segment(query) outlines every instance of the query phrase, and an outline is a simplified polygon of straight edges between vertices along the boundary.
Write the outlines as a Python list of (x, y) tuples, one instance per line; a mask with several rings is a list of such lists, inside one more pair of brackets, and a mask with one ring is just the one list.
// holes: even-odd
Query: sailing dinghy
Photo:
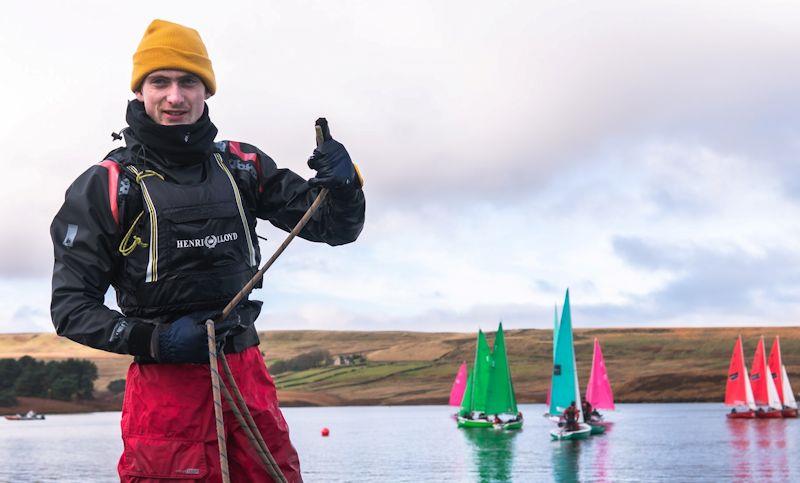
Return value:
[(725, 396), (725, 405), (733, 408), (726, 416), (733, 419), (742, 418), (754, 418), (756, 408), (753, 393), (745, 364), (743, 346), (741, 336), (739, 336), (735, 343), (729, 367)]
[(769, 371), (778, 394), (778, 398), (781, 403), (782, 413), (782, 417), (797, 417), (797, 405), (788, 380), (782, 360), (779, 338), (779, 336), (776, 336), (768, 358)]
[(763, 335), (759, 340), (754, 356), (750, 378), (755, 403), (758, 407), (755, 414), (757, 418), (782, 418), (782, 404), (773, 380), (769, 371), (763, 337)]
[(523, 423), (522, 414), (518, 411), (505, 346), (502, 322), (498, 328), (493, 351), (490, 350), (483, 331), (479, 331), (476, 352), (475, 364), (468, 378), (458, 417), (458, 427), (469, 428), (490, 428), (508, 430), (520, 429)]
[(449, 406), (460, 406), (462, 401), (466, 385), (467, 375), (467, 371), (466, 362), (462, 362), (459, 368), (451, 389), (449, 401)]
[(592, 407), (592, 412), (588, 415), (584, 415), (592, 428), (592, 434), (599, 434), (605, 431), (605, 423), (601, 414), (596, 411), (598, 409), (613, 410), (615, 409), (612, 390), (610, 384), (601, 347), (598, 339), (594, 338), (594, 345), (593, 360), (589, 380), (586, 391), (586, 400)]
[[(574, 402), (577, 409), (577, 418), (580, 422), (581, 401), (575, 360), (573, 336), (571, 321), (571, 314), (569, 302), (569, 291), (567, 290), (561, 316), (561, 321), (556, 332), (554, 341), (555, 347), (551, 385), (550, 403), (548, 413), (552, 417), (560, 418), (565, 410)], [(562, 440), (585, 439), (591, 434), (591, 426), (578, 422), (578, 430), (567, 430), (565, 423), (559, 422), (559, 428), (550, 431), (551, 440)]]
[(783, 364), (781, 367), (783, 378), (783, 401), (784, 407), (782, 411), (783, 418), (798, 418), (798, 406), (792, 389), (788, 377), (785, 366)]

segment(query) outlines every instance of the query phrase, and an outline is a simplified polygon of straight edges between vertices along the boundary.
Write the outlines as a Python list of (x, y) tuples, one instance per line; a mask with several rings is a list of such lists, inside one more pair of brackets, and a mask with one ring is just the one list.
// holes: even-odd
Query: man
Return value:
[(593, 409), (591, 404), (590, 402), (586, 400), (582, 402), (582, 407), (583, 419), (585, 423), (590, 423)]
[[(259, 268), (260, 256), (255, 229), (257, 217), (287, 231), (296, 224), (324, 186), (331, 193), (299, 236), (337, 246), (354, 241), (363, 227), (365, 206), (361, 179), (345, 148), (331, 137), (323, 121), (324, 143), (315, 150), (308, 163), (318, 174), (308, 182), (288, 169), (278, 169), (271, 158), (251, 145), (230, 141), (213, 142), (218, 130), (210, 120), (205, 101), (217, 91), (214, 73), (204, 44), (196, 30), (156, 19), (149, 25), (133, 58), (132, 90), (137, 98), (128, 104), (124, 134), (126, 146), (110, 152), (103, 161), (87, 170), (71, 185), (50, 229), (55, 251), (51, 313), (58, 334), (90, 347), (135, 356), (128, 373), (122, 416), (123, 453), (117, 467), (122, 481), (162, 478), (185, 478), (220, 481), (219, 455), (216, 441), (204, 320), (217, 315)], [(301, 481), (299, 462), (276, 397), (274, 384), (264, 365), (254, 324), (262, 303), (245, 299), (227, 319), (217, 323), (218, 345), (226, 354), (235, 378), (273, 456), (289, 481)], [(268, 477), (226, 404), (224, 408), (229, 463), (232, 481), (265, 481)], [(109, 284), (115, 287), (120, 313), (102, 304)]]
[(575, 431), (579, 429), (578, 424), (578, 412), (575, 401), (572, 401), (569, 407), (566, 408), (563, 413), (563, 416), (565, 420), (565, 426), (567, 431)]

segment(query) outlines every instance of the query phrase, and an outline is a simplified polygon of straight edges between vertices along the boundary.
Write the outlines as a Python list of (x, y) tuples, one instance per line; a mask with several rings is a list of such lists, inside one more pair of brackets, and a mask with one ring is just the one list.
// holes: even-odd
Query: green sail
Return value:
[(512, 414), (516, 415), (518, 411), (506, 352), (502, 323), (500, 323), (497, 333), (494, 345), (493, 352), (494, 363), (490, 374), (488, 392), (488, 399), (486, 405), (486, 414)]
[(464, 417), (468, 415), (471, 411), (472, 397), (471, 399), (472, 391), (472, 376), (471, 371), (468, 375), (462, 400), (460, 408), (458, 415)]
[(483, 332), (479, 330), (476, 347), (476, 355), (472, 373), (471, 375), (472, 383), (470, 399), (470, 410), (485, 413), (490, 375), (492, 368), (493, 362), (490, 348)]
[(553, 371), (551, 381), (551, 392), (549, 413), (553, 415), (559, 414), (574, 401), (580, 410), (580, 399), (577, 384), (577, 375), (575, 361), (571, 320), (571, 314), (569, 302), (569, 291), (567, 290), (560, 323), (557, 332), (557, 336), (555, 340), (555, 349)]

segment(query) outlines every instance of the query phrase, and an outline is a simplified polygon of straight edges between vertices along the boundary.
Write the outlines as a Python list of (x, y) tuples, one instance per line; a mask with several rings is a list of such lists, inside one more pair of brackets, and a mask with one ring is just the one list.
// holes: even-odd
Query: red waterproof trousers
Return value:
[[(142, 364), (132, 363), (128, 372), (121, 422), (124, 450), (118, 465), (120, 480), (124, 482), (165, 482), (190, 481), (221, 482), (220, 463), (216, 433), (209, 364)], [(288, 427), (279, 408), (274, 383), (266, 368), (257, 347), (252, 347), (240, 353), (226, 355), (231, 370), (254, 419), (269, 449), (288, 481), (293, 482), (302, 481), (298, 456), (290, 441)], [(232, 482), (268, 482), (270, 478), (223, 396), (223, 404), (229, 467)]]

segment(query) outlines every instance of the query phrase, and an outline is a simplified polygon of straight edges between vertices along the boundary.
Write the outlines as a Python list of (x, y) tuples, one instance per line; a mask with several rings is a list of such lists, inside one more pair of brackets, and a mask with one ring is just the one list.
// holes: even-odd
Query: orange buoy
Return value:
[(328, 437), (330, 433), (329, 429), (326, 427), (324, 427), (321, 431), (321, 435), (324, 437)]

